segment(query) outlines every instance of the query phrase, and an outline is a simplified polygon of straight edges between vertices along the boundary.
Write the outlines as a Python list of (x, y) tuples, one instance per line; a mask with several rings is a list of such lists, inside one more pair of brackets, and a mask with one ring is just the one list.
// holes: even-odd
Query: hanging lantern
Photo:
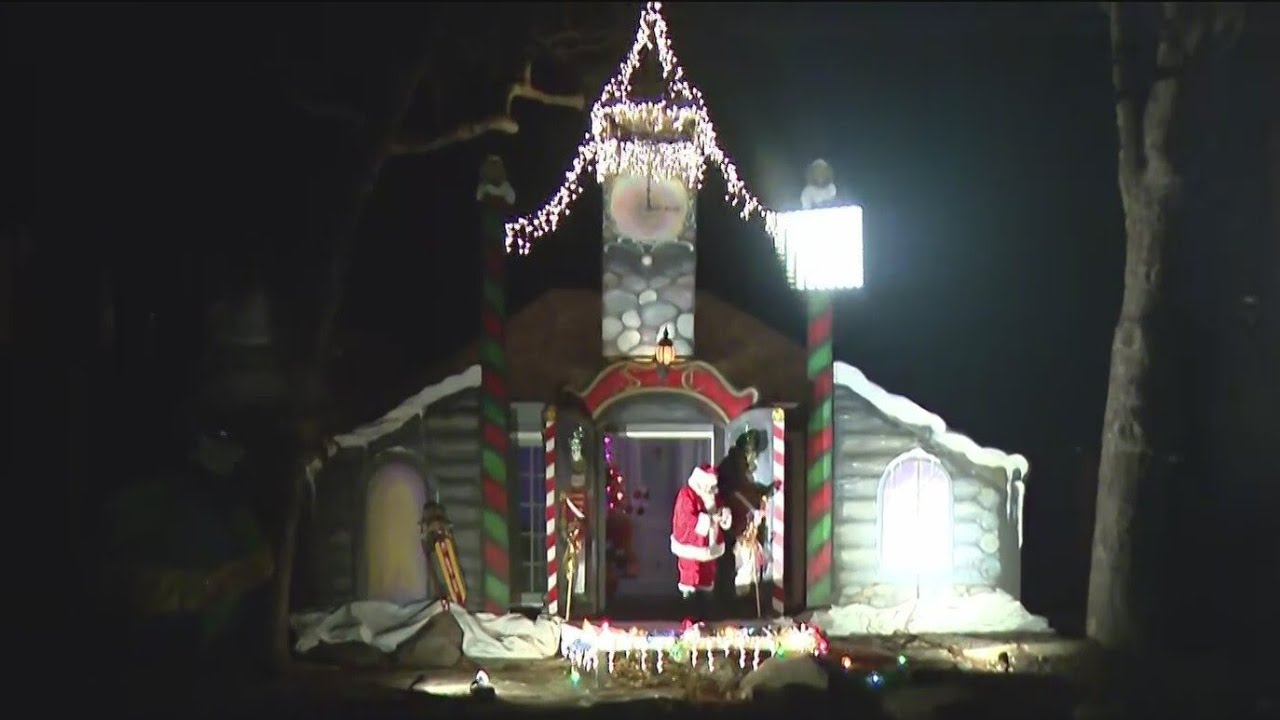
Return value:
[(671, 340), (668, 329), (664, 328), (662, 337), (656, 345), (654, 356), (654, 361), (657, 366), (658, 370), (660, 376), (665, 379), (667, 373), (671, 366), (676, 361), (676, 354), (673, 341)]

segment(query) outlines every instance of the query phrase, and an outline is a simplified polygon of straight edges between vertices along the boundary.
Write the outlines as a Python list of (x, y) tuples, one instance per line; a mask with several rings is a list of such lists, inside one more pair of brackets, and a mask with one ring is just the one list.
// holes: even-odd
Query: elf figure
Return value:
[(732, 522), (727, 535), (731, 555), (735, 594), (739, 597), (747, 597), (759, 581), (765, 558), (761, 544), (761, 537), (765, 516), (764, 507), (776, 488), (771, 485), (761, 485), (755, 481), (758, 454), (766, 447), (764, 435), (755, 429), (749, 429), (740, 435), (717, 469), (717, 476), (721, 493), (731, 512)]
[(671, 549), (677, 560), (678, 588), (692, 615), (699, 620), (705, 619), (708, 612), (716, 575), (716, 562), (725, 552), (724, 534), (730, 527), (732, 519), (729, 509), (721, 504), (715, 467), (704, 465), (694, 469), (685, 486), (678, 492), (674, 505), (672, 521)]

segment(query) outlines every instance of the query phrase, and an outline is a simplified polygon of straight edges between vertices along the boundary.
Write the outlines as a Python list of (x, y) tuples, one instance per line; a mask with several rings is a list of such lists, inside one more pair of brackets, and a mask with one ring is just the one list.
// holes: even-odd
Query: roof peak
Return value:
[(661, 80), (665, 81), (663, 96), (674, 101), (696, 102), (701, 99), (700, 93), (684, 79), (682, 67), (673, 49), (667, 24), (661, 12), (662, 2), (647, 2), (641, 11), (631, 51), (624, 58), (612, 80), (606, 84), (597, 105), (632, 100), (633, 81), (646, 56), (656, 60), (661, 71)]
[[(580, 144), (560, 187), (540, 209), (506, 223), (507, 250), (527, 254), (536, 240), (554, 231), (584, 189), (583, 175), (591, 168), (604, 175), (634, 160), (636, 146), (649, 150), (640, 154), (646, 167), (657, 165), (655, 172), (669, 173), (696, 188), (700, 186), (706, 165), (715, 165), (726, 181), (726, 201), (738, 208), (744, 221), (756, 214), (767, 221), (772, 213), (747, 189), (736, 166), (720, 146), (701, 92), (686, 79), (683, 69), (673, 49), (661, 2), (649, 2), (642, 8), (633, 44), (591, 108), (591, 127)], [(667, 88), (660, 103), (637, 102), (631, 99), (632, 80), (645, 54), (651, 52), (657, 57)], [(666, 149), (632, 142), (614, 131), (619, 127), (681, 137)]]

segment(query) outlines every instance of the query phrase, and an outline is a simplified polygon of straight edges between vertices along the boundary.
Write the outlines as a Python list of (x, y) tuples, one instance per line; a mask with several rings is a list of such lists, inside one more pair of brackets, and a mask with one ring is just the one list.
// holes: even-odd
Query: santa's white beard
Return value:
[(709, 512), (713, 511), (717, 508), (715, 491), (708, 493), (704, 493), (695, 488), (694, 487), (694, 492), (702, 501), (707, 511)]

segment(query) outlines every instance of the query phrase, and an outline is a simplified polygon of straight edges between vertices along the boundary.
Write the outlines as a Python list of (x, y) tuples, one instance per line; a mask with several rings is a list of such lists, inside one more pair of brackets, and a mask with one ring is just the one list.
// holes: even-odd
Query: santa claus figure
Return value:
[(671, 549), (677, 560), (679, 590), (695, 618), (704, 619), (710, 608), (710, 601), (716, 578), (716, 561), (725, 553), (724, 537), (732, 522), (730, 509), (721, 505), (715, 468), (708, 464), (694, 469), (686, 485), (678, 493), (674, 505), (672, 523)]

